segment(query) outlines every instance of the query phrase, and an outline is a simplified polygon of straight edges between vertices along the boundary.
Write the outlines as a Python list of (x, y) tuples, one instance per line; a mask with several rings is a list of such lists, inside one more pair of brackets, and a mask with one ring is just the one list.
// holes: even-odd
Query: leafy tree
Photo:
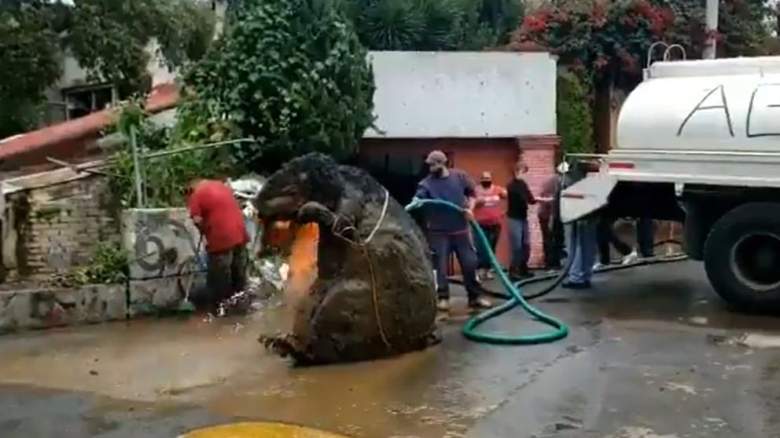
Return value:
[(518, 25), (522, 9), (521, 0), (342, 0), (341, 4), (353, 21), (362, 42), (372, 50), (479, 50), (506, 42), (510, 31)]
[(361, 39), (369, 48), (376, 50), (402, 50), (415, 47), (420, 43), (424, 29), (424, 18), (421, 11), (414, 0), (380, 0), (376, 1), (364, 1), (359, 3), (359, 10), (353, 10), (355, 25)]
[[(233, 167), (227, 150), (222, 148), (192, 150), (150, 158), (140, 158), (143, 181), (141, 187), (146, 208), (160, 208), (185, 205), (185, 198), (183, 188), (194, 178), (213, 178), (228, 175)], [(143, 154), (158, 153), (188, 145), (170, 129), (156, 125), (149, 118), (140, 99), (130, 99), (122, 108), (118, 115), (114, 128), (129, 138), (131, 129), (135, 130), (138, 148)], [(137, 195), (134, 183), (134, 160), (129, 142), (123, 142), (120, 148), (114, 155), (109, 181), (109, 187), (115, 199), (124, 207), (133, 207), (137, 205)]]
[(576, 75), (569, 72), (560, 73), (557, 79), (557, 131), (561, 138), (563, 152), (568, 153), (594, 153), (593, 118), (590, 103), (590, 93), (586, 84)]
[(57, 36), (51, 27), (54, 16), (41, 4), (16, 2), (0, 5), (0, 59), (2, 63), (0, 70), (0, 138), (28, 130), (35, 125), (38, 116), (39, 106), (45, 99), (44, 93), (48, 85), (54, 82), (59, 76), (59, 48)]
[(353, 152), (364, 131), (373, 123), (373, 75), (367, 60), (367, 53), (339, 11), (330, 5), (313, 0), (244, 0), (233, 11), (225, 32), (202, 60), (184, 75), (186, 103), (182, 107), (181, 119), (189, 121), (189, 126), (217, 126), (229, 130), (234, 126), (241, 135), (254, 137), (256, 143), (233, 149), (239, 162), (271, 169), (291, 157), (310, 151), (320, 151), (343, 157)]
[(514, 37), (513, 44), (531, 41), (550, 48), (560, 56), (561, 63), (570, 66), (573, 71), (596, 83), (614, 82), (631, 89), (641, 78), (642, 61), (651, 43), (662, 39), (664, 34), (674, 23), (675, 17), (670, 9), (650, 4), (647, 0), (632, 0), (612, 2), (594, 0), (575, 4), (563, 3), (551, 8), (543, 8), (526, 16), (519, 30)]
[(76, 0), (72, 11), (74, 23), (69, 30), (68, 45), (81, 66), (88, 70), (93, 79), (110, 82), (118, 86), (121, 96), (145, 89), (149, 81), (147, 68), (150, 58), (146, 48), (153, 38), (157, 38), (169, 67), (179, 66), (191, 59), (197, 59), (204, 54), (213, 34), (214, 20), (206, 12), (206, 3), (189, 0)]
[(458, 50), (480, 50), (506, 45), (512, 33), (520, 23), (525, 10), (523, 0), (456, 0), (462, 12)]
[(123, 97), (144, 90), (149, 81), (146, 69), (149, 63), (148, 44), (154, 38), (159, 41), (163, 57), (170, 67), (181, 66), (203, 55), (213, 36), (214, 18), (206, 2), (199, 0), (75, 0), (71, 3), (46, 0), (1, 0), (0, 5), (0, 59), (4, 68), (0, 72), (0, 138), (34, 128), (38, 121), (45, 90), (60, 77), (63, 50), (73, 55), (82, 67), (87, 69), (92, 79), (114, 83)]
[(718, 51), (720, 56), (754, 56), (771, 54), (770, 44), (772, 39), (770, 26), (767, 20), (774, 13), (764, 0), (721, 0), (720, 5), (720, 13), (718, 37), (719, 41)]
[[(680, 44), (685, 47), (689, 58), (699, 58), (706, 40), (704, 0), (590, 0), (578, 2), (557, 1), (526, 16), (512, 43), (517, 45), (527, 41), (543, 44), (561, 56), (561, 61), (600, 83), (611, 82), (630, 90), (641, 78), (641, 69), (646, 62), (646, 51), (655, 40)], [(765, 24), (770, 11), (763, 0), (721, 0), (719, 30), (716, 36), (720, 41), (719, 56), (750, 56), (768, 53), (769, 29)]]

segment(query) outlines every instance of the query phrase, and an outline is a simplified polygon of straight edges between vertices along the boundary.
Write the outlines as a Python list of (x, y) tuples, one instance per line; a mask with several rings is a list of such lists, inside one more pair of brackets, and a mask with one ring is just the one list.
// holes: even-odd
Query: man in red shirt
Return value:
[[(474, 213), (476, 219), (489, 241), (492, 250), (494, 253), (501, 233), (503, 219), (505, 215), (501, 201), (507, 198), (507, 193), (506, 189), (493, 183), (493, 178), (491, 172), (485, 171), (482, 175), (479, 186), (475, 188), (476, 200), (476, 206)], [(484, 280), (492, 278), (490, 260), (485, 250), (481, 245), (477, 245), (477, 252), (479, 260), (480, 277)]]
[(193, 221), (205, 238), (208, 260), (207, 284), (213, 303), (217, 303), (239, 292), (246, 286), (247, 244), (249, 239), (241, 209), (230, 188), (219, 180), (195, 180), (188, 186), (188, 208)]

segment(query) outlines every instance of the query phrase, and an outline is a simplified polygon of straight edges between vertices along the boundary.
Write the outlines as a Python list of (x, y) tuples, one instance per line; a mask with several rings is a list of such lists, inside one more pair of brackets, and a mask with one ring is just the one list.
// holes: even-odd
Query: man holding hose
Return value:
[(469, 231), (468, 221), (474, 220), (473, 210), (475, 203), (475, 184), (465, 172), (447, 167), (448, 157), (441, 151), (436, 150), (430, 153), (426, 159), (430, 174), (419, 183), (415, 196), (416, 199), (436, 199), (446, 201), (463, 208), (465, 212), (459, 212), (442, 206), (430, 205), (425, 207), (424, 214), (429, 244), (434, 254), (434, 267), (436, 271), (437, 290), (439, 299), (437, 308), (441, 311), (449, 311), (449, 286), (447, 273), (449, 256), (453, 251), (456, 255), (463, 275), (464, 284), (468, 294), (469, 307), (476, 310), (491, 307), (491, 303), (481, 296), (482, 290), (476, 278), (477, 258)]

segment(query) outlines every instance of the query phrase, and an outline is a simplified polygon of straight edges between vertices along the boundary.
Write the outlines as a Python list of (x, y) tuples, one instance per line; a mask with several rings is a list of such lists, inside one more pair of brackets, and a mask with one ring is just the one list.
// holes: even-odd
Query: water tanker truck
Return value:
[(694, 260), (702, 261), (711, 284), (722, 298), (741, 309), (780, 312), (780, 56), (707, 60), (658, 62), (646, 68), (644, 81), (627, 97), (619, 116), (616, 148), (603, 155), (571, 155), (568, 160), (591, 165), (589, 174), (561, 194), (561, 220), (569, 223), (605, 210), (619, 217), (642, 217), (683, 222), (685, 252)]

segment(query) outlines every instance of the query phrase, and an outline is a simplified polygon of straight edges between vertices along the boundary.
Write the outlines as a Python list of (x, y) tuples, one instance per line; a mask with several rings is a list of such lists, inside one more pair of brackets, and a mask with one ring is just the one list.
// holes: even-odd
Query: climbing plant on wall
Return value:
[[(192, 145), (182, 140), (182, 136), (178, 134), (179, 127), (169, 128), (157, 125), (149, 118), (142, 105), (142, 101), (134, 99), (126, 103), (117, 116), (116, 127), (128, 140), (131, 136), (131, 130), (135, 131), (137, 153), (146, 155), (157, 154), (162, 155), (151, 158), (139, 158), (142, 180), (142, 191), (144, 199), (144, 207), (151, 208), (180, 207), (186, 204), (185, 189), (190, 181), (197, 178), (213, 178), (225, 176), (233, 176), (241, 170), (241, 166), (235, 166), (229, 155), (229, 150), (219, 148), (186, 150), (182, 152), (165, 154), (170, 151), (185, 149)], [(134, 164), (131, 142), (125, 141), (114, 155), (109, 176), (109, 187), (114, 197), (125, 208), (135, 207), (138, 202), (135, 184)]]

